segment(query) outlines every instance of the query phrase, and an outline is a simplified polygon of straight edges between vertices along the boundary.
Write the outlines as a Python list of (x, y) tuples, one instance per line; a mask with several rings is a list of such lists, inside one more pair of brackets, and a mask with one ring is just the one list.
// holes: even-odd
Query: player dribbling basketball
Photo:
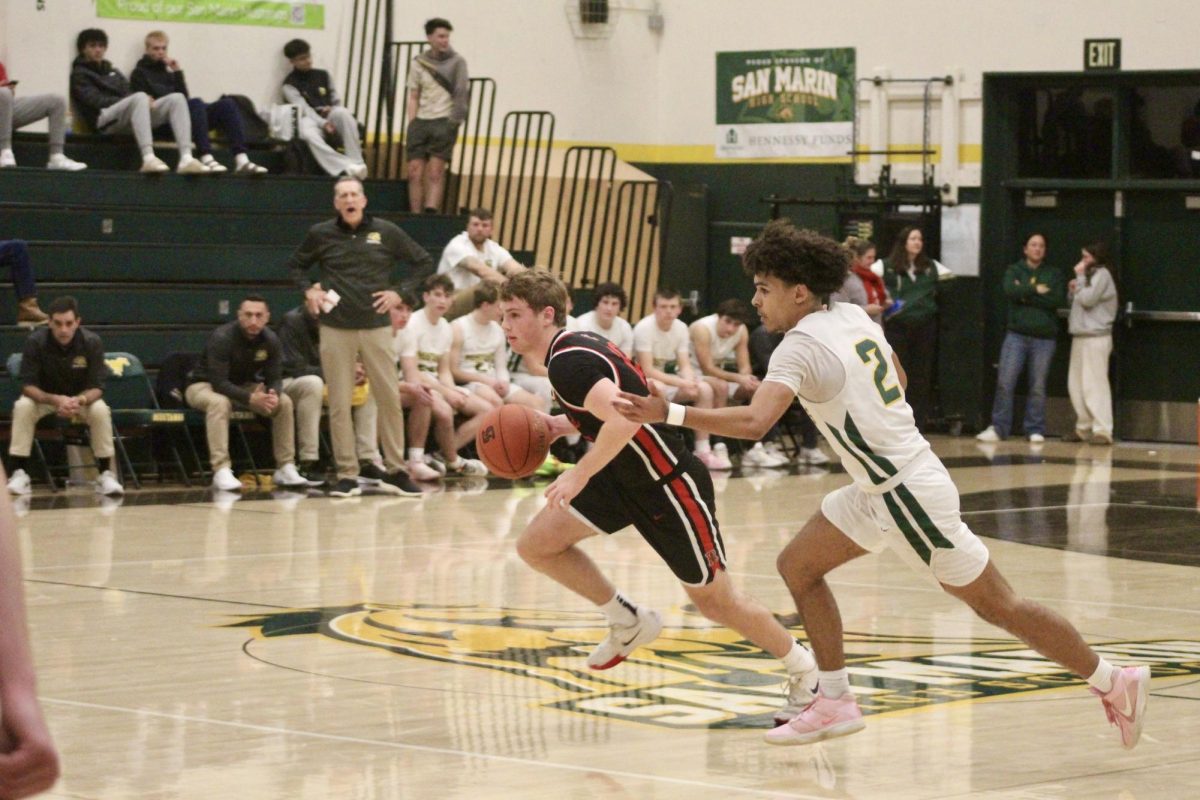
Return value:
[(592, 669), (609, 669), (658, 636), (663, 624), (657, 612), (622, 596), (577, 544), (587, 538), (633, 525), (672, 570), (699, 611), (709, 619), (732, 628), (759, 647), (782, 660), (788, 674), (787, 703), (775, 716), (784, 722), (810, 701), (815, 665), (811, 653), (799, 645), (767, 609), (734, 588), (725, 570), (725, 551), (716, 517), (712, 482), (707, 470), (687, 448), (679, 434), (667, 426), (631, 423), (619, 416), (612, 404), (620, 391), (648, 395), (645, 377), (621, 350), (597, 334), (564, 331), (566, 291), (560, 280), (546, 272), (532, 271), (513, 276), (501, 289), (502, 326), (513, 351), (526, 358), (545, 362), (552, 388), (566, 414), (549, 418), (552, 438), (578, 431), (594, 445), (575, 467), (559, 476), (545, 492), (548, 502), (517, 540), (518, 553), (529, 565), (597, 605), (608, 618), (611, 632), (587, 658)]

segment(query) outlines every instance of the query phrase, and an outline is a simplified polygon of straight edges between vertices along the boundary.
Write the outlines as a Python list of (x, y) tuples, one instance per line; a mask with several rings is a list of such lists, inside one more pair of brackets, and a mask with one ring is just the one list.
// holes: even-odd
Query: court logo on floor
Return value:
[[(780, 663), (734, 633), (684, 609), (668, 614), (663, 636), (614, 669), (598, 672), (586, 668), (586, 655), (607, 631), (596, 613), (457, 606), (359, 604), (354, 606), (299, 609), (242, 617), (228, 627), (251, 628), (256, 635), (245, 651), (262, 662), (281, 664), (271, 645), (282, 637), (318, 636), (406, 656), (493, 671), (500, 682), (531, 679), (558, 691), (535, 702), (546, 707), (674, 728), (765, 728), (781, 704), (784, 676)], [(849, 633), (845, 640), (851, 680), (864, 714), (882, 714), (956, 702), (1085, 685), (1061, 667), (1007, 639), (906, 637)], [(1200, 674), (1200, 640), (1155, 640), (1106, 644), (1095, 649), (1115, 664), (1151, 664), (1154, 677)]]

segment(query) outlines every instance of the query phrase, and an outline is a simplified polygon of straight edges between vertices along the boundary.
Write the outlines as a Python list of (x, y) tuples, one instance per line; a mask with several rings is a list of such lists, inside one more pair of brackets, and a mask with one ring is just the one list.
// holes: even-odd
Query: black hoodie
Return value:
[(98, 64), (89, 61), (81, 54), (73, 61), (70, 79), (70, 94), (76, 109), (93, 129), (97, 128), (98, 116), (103, 109), (113, 105), (131, 94), (130, 86), (124, 75), (106, 60)]
[(143, 91), (153, 98), (159, 99), (173, 93), (182, 93), (185, 97), (189, 95), (183, 71), (169, 71), (165, 62), (152, 59), (148, 56), (144, 56), (139, 61), (132, 72), (130, 78), (133, 91)]

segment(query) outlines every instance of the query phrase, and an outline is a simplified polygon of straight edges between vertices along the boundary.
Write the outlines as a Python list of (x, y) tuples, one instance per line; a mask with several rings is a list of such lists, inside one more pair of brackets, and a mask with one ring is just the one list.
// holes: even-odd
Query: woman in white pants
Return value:
[(1118, 307), (1116, 284), (1108, 267), (1108, 249), (1102, 241), (1083, 247), (1081, 260), (1074, 266), (1075, 278), (1068, 284), (1071, 301), (1068, 330), (1072, 336), (1068, 381), (1069, 396), (1077, 417), (1074, 430), (1063, 437), (1065, 441), (1084, 441), (1099, 445), (1111, 445), (1113, 441), (1113, 417), (1111, 393), (1108, 374), (1112, 343), (1112, 330)]

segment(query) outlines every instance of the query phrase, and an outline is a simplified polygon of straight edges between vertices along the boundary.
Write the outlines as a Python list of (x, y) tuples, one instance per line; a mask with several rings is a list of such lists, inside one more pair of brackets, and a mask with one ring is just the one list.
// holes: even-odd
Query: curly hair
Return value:
[(743, 256), (743, 269), (749, 277), (772, 276), (789, 285), (803, 284), (814, 294), (824, 297), (841, 288), (849, 270), (851, 256), (847, 249), (833, 240), (810, 230), (795, 228), (787, 218), (771, 222), (747, 248)]

